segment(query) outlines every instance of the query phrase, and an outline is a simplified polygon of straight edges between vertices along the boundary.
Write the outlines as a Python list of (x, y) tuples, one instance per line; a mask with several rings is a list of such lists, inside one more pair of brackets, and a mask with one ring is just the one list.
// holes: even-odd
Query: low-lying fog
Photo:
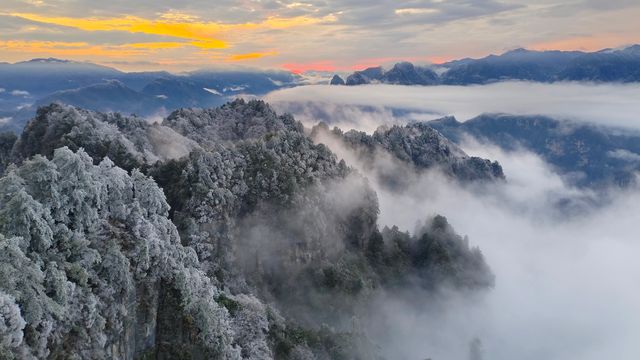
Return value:
[(278, 110), (291, 112), (300, 120), (306, 123), (315, 123), (319, 117), (333, 115), (332, 123), (368, 131), (375, 129), (375, 124), (393, 121), (400, 115), (403, 119), (420, 120), (429, 120), (452, 114), (460, 121), (467, 120), (482, 113), (539, 114), (624, 127), (640, 127), (640, 84), (599, 84), (565, 83), (547, 84), (523, 82), (502, 82), (483, 86), (432, 86), (428, 87), (384, 85), (342, 86), (319, 85), (298, 87), (272, 92), (264, 98)]
[[(470, 141), (463, 146), (467, 153), (500, 161), (509, 182), (481, 187), (461, 187), (435, 173), (417, 174), (403, 194), (389, 193), (369, 177), (379, 196), (382, 225), (398, 225), (401, 229), (413, 231), (417, 223), (436, 213), (447, 217), (458, 233), (469, 236), (471, 244), (480, 247), (496, 276), (496, 287), (487, 293), (472, 295), (452, 295), (442, 304), (410, 305), (392, 296), (379, 298), (371, 332), (390, 359), (477, 360), (567, 360), (637, 359), (640, 355), (640, 240), (637, 229), (640, 223), (640, 193), (639, 189), (613, 190), (612, 203), (568, 217), (555, 205), (558, 198), (589, 199), (589, 191), (569, 187), (536, 155), (529, 153), (506, 153), (497, 148)], [(308, 106), (308, 102), (322, 103), (326, 116), (338, 118), (343, 129), (358, 128), (370, 131), (382, 123), (407, 121), (406, 113), (386, 110), (379, 106), (410, 108), (422, 112), (433, 109), (434, 117), (452, 114), (463, 120), (487, 111), (526, 114), (545, 114), (616, 125), (636, 127), (640, 106), (640, 86), (508, 83), (480, 87), (406, 87), (384, 86), (344, 87), (315, 86), (278, 91), (267, 96), (267, 101), (299, 111), (296, 115), (309, 124), (318, 106)], [(360, 167), (349, 153), (338, 144), (326, 139), (326, 143), (339, 155), (356, 167)], [(345, 105), (357, 105), (364, 113), (345, 111)], [(475, 354), (470, 355), (469, 344), (476, 338), (481, 341), (475, 344)], [(423, 296), (417, 291), (413, 298)]]

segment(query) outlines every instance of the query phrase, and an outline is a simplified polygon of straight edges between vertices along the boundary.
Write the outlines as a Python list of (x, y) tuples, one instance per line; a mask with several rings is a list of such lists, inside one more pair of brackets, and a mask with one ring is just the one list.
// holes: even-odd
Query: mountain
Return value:
[[(426, 123), (415, 123), (402, 126), (380, 127), (371, 135), (355, 130), (344, 132), (337, 127), (330, 131), (326, 124), (322, 123), (312, 129), (311, 136), (319, 142), (332, 142), (337, 141), (355, 153), (368, 172), (375, 172), (379, 182), (394, 190), (402, 190), (410, 179), (398, 177), (398, 173), (411, 173), (407, 167), (420, 171), (431, 169), (436, 169), (456, 180), (463, 182), (504, 180), (505, 176), (499, 163), (484, 159), (469, 156), (460, 148)], [(386, 164), (381, 166), (381, 162)]]
[(12, 64), (4, 63), (0, 64), (0, 124), (0, 130), (20, 132), (28, 120), (34, 115), (37, 108), (56, 101), (96, 111), (112, 111), (142, 115), (152, 115), (169, 112), (182, 107), (208, 107), (219, 106), (231, 97), (244, 94), (251, 95), (261, 95), (280, 88), (295, 86), (303, 80), (299, 76), (283, 71), (265, 71), (248, 69), (230, 70), (202, 70), (179, 74), (173, 74), (166, 72), (122, 72), (112, 68), (95, 64), (50, 58), (33, 60)]
[(185, 75), (189, 80), (196, 82), (207, 88), (213, 89), (224, 95), (233, 95), (246, 94), (261, 95), (277, 89), (295, 86), (303, 79), (299, 76), (286, 71), (268, 70), (205, 70), (207, 69), (190, 72)]
[[(147, 84), (141, 91), (142, 94), (150, 98), (156, 99), (163, 109), (171, 111), (178, 108), (187, 107), (207, 107), (218, 106), (225, 102), (225, 98), (222, 93), (212, 90), (197, 82), (189, 79), (175, 78), (158, 78)], [(145, 113), (151, 113), (158, 112), (159, 106), (148, 109)]]
[(331, 80), (330, 83), (330, 85), (345, 85), (345, 81), (338, 75), (334, 75)]
[(579, 57), (569, 66), (561, 71), (558, 75), (558, 79), (573, 81), (620, 82), (636, 82), (640, 81), (640, 45), (636, 45), (620, 50), (605, 50)]
[(523, 49), (516, 49), (500, 55), (492, 55), (478, 59), (467, 58), (436, 65), (421, 67), (406, 63), (399, 63), (387, 71), (379, 67), (355, 72), (347, 78), (347, 85), (357, 85), (373, 83), (412, 85), (459, 85), (482, 84), (510, 80), (519, 80), (541, 82), (572, 81), (617, 82), (640, 82), (640, 45), (634, 45), (629, 47), (615, 50), (607, 49), (591, 53), (578, 51), (534, 51)]
[(50, 104), (54, 102), (58, 102), (93, 110), (100, 111), (118, 111), (126, 113), (135, 113), (143, 115), (152, 113), (162, 106), (162, 99), (133, 90), (118, 80), (110, 80), (105, 82), (91, 85), (70, 90), (64, 90), (55, 92), (37, 101), (34, 106), (38, 107)]
[(143, 358), (294, 359), (378, 358), (379, 349), (353, 319), (369, 317), (370, 303), (378, 295), (404, 297), (403, 289), (420, 288), (427, 301), (435, 301), (443, 288), (445, 293), (482, 291), (493, 285), (493, 276), (480, 251), (456, 233), (443, 216), (431, 217), (413, 234), (378, 225), (378, 199), (365, 178), (336, 157), (325, 145), (314, 143), (298, 121), (287, 115), (278, 115), (265, 102), (236, 100), (217, 109), (176, 111), (160, 124), (114, 113), (102, 113), (56, 104), (40, 108), (18, 139), (6, 139), (2, 159), (10, 146), (10, 166), (0, 181), (0, 272), (1, 358), (29, 359), (55, 357), (139, 359)]
[(208, 107), (220, 105), (226, 101), (222, 94), (214, 93), (191, 81), (174, 78), (159, 78), (152, 81), (140, 91), (136, 91), (118, 80), (108, 80), (104, 82), (69, 90), (56, 91), (36, 101), (33, 105), (24, 107), (12, 115), (12, 121), (0, 127), (5, 131), (11, 131), (19, 133), (21, 129), (32, 116), (34, 109), (53, 103), (61, 103), (96, 111), (107, 112), (119, 112), (144, 116), (157, 116), (181, 107)]
[(419, 67), (407, 62), (395, 64), (393, 68), (387, 71), (380, 67), (369, 68), (362, 71), (358, 71), (347, 77), (346, 85), (359, 85), (373, 83), (384, 83), (402, 85), (435, 85), (438, 81), (438, 76), (432, 69), (425, 67)]
[(485, 114), (461, 123), (452, 117), (429, 122), (429, 125), (454, 141), (459, 142), (466, 136), (472, 136), (479, 140), (495, 144), (509, 151), (524, 149), (539, 155), (575, 185), (597, 187), (612, 184), (623, 186), (635, 183), (635, 173), (640, 170), (640, 132), (636, 131), (568, 121), (562, 121), (542, 116), (517, 116), (501, 114)]
[(17, 90), (26, 91), (36, 97), (45, 95), (57, 91), (73, 89), (103, 82), (106, 79), (116, 79), (122, 77), (124, 73), (112, 68), (95, 64), (50, 58), (48, 59), (37, 59), (11, 64), (0, 64), (0, 87), (10, 90)]

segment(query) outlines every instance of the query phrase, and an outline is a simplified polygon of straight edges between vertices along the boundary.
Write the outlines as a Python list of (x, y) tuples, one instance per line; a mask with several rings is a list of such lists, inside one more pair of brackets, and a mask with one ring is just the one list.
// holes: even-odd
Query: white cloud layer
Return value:
[(472, 245), (479, 246), (496, 276), (496, 287), (486, 293), (473, 295), (452, 295), (444, 302), (434, 304), (418, 291), (409, 296), (414, 299), (425, 298), (422, 306), (407, 303), (394, 296), (382, 297), (375, 308), (371, 331), (390, 359), (468, 359), (469, 344), (475, 337), (482, 341), (485, 359), (498, 360), (556, 360), (569, 359), (596, 360), (604, 358), (632, 359), (638, 350), (640, 314), (636, 310), (640, 297), (640, 264), (635, 260), (640, 248), (636, 233), (640, 200), (640, 193), (637, 189), (615, 195), (613, 203), (601, 208), (591, 208), (582, 215), (565, 218), (554, 202), (560, 198), (577, 199), (588, 198), (591, 194), (567, 187), (538, 157), (529, 153), (504, 153), (494, 148), (471, 148), (470, 152), (484, 154), (500, 161), (510, 178), (509, 182), (480, 189), (464, 188), (437, 174), (425, 174), (416, 177), (403, 194), (390, 193), (373, 182), (380, 199), (382, 225), (396, 225), (411, 232), (417, 224), (432, 214), (445, 214), (458, 233), (469, 236)]
[[(299, 87), (277, 91), (266, 96), (266, 100), (281, 110), (290, 110), (303, 121), (314, 123), (314, 114), (310, 109), (322, 109), (333, 116), (332, 123), (359, 126), (364, 130), (371, 130), (372, 126), (387, 123), (396, 120), (387, 109), (399, 109), (408, 110), (401, 117), (418, 120), (427, 120), (453, 114), (460, 122), (484, 113), (539, 114), (612, 126), (640, 128), (640, 84), (602, 84), (562, 83), (548, 84), (521, 82), (506, 82), (481, 86), (437, 86), (431, 87), (380, 85), (370, 85), (353, 87), (341, 86), (324, 86), (320, 85)], [(363, 111), (361, 107), (368, 107), (368, 111), (359, 115), (354, 112)], [(354, 116), (366, 118), (364, 122), (354, 120)], [(316, 107), (300, 106), (301, 103), (308, 103)]]

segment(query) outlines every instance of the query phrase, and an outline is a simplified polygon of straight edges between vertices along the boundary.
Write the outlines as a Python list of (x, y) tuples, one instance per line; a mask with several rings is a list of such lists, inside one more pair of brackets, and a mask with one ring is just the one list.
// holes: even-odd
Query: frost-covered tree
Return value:
[(302, 124), (294, 120), (291, 115), (277, 115), (265, 102), (257, 100), (245, 101), (241, 98), (217, 108), (207, 109), (183, 109), (175, 111), (164, 120), (162, 124), (168, 127), (208, 148), (224, 142), (234, 142), (249, 139), (258, 139), (268, 134), (288, 130), (302, 132)]
[[(1, 311), (4, 321), (0, 328), (8, 336), (3, 336), (3, 351), (8, 351), (20, 358), (97, 358), (116, 357), (131, 358), (145, 351), (153, 350), (158, 312), (175, 311), (193, 320), (193, 331), (198, 332), (195, 343), (222, 358), (235, 358), (239, 351), (233, 344), (234, 331), (231, 326), (228, 311), (215, 301), (220, 292), (201, 270), (193, 251), (181, 245), (176, 228), (167, 217), (169, 208), (162, 192), (153, 181), (135, 170), (130, 175), (105, 158), (97, 167), (86, 153), (62, 148), (55, 151), (51, 160), (38, 156), (19, 167), (11, 168), (0, 181), (0, 278)], [(157, 291), (161, 283), (174, 289), (179, 303), (175, 308), (162, 308), (163, 291)]]
[(418, 122), (405, 125), (382, 126), (370, 135), (360, 131), (352, 130), (345, 132), (337, 128), (330, 130), (325, 123), (321, 123), (313, 128), (311, 135), (317, 141), (322, 142), (330, 138), (340, 141), (355, 153), (367, 168), (374, 170), (383, 183), (392, 186), (397, 182), (398, 174), (404, 172), (403, 166), (409, 165), (418, 170), (431, 169), (437, 169), (461, 181), (490, 181), (505, 178), (501, 166), (497, 162), (467, 155), (462, 149), (424, 122)]
[(129, 170), (136, 168), (143, 168), (160, 160), (182, 156), (198, 146), (195, 142), (188, 140), (169, 128), (158, 124), (151, 124), (144, 119), (133, 116), (126, 117), (118, 113), (102, 113), (80, 109), (65, 105), (55, 103), (39, 109), (35, 118), (29, 122), (13, 147), (11, 154), (14, 161), (19, 162), (38, 154), (51, 158), (55, 149), (65, 146), (76, 152), (80, 147), (97, 162), (107, 156), (120, 167)]

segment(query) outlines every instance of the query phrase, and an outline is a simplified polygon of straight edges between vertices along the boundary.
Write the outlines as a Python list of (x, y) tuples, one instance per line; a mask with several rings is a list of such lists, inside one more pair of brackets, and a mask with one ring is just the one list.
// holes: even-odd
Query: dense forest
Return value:
[(367, 178), (333, 153), (316, 135), (328, 132), (353, 148), (364, 159), (379, 151), (417, 169), (439, 169), (456, 181), (499, 181), (505, 177), (498, 163), (469, 156), (428, 126), (414, 125), (382, 129), (371, 135), (319, 126), (310, 131), (289, 115), (277, 115), (265, 102), (237, 100), (216, 109), (179, 109), (157, 124), (115, 113), (98, 113), (58, 104), (42, 107), (18, 137), (7, 133), (0, 137), (0, 158), (3, 174), (0, 183), (0, 359), (380, 359), (379, 346), (370, 340), (361, 319), (366, 319), (376, 294), (418, 288), (436, 298), (441, 291), (482, 291), (493, 286), (493, 276), (479, 249), (470, 246), (468, 238), (458, 235), (444, 217), (426, 214), (423, 226), (412, 233), (378, 225), (378, 199)]

